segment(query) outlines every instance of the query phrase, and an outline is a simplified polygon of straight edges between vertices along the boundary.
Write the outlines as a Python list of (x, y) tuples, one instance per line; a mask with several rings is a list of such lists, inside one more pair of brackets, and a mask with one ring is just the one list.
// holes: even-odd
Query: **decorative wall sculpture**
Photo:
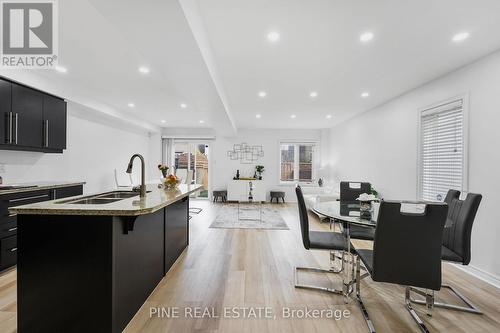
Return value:
[(246, 143), (242, 142), (244, 143), (238, 144), (234, 144), (233, 150), (227, 151), (227, 156), (232, 160), (240, 160), (240, 163), (245, 164), (252, 164), (256, 162), (259, 158), (264, 156), (264, 154), (262, 146), (250, 146)]

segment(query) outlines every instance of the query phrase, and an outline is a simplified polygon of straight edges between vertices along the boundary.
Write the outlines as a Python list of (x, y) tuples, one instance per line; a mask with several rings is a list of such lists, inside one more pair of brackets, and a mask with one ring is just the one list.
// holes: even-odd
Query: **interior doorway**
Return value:
[(194, 198), (208, 199), (209, 189), (209, 144), (205, 142), (191, 141), (181, 141), (175, 140), (173, 146), (173, 165), (175, 168), (177, 176), (182, 178), (182, 183), (197, 184), (203, 185), (203, 188), (195, 194)]

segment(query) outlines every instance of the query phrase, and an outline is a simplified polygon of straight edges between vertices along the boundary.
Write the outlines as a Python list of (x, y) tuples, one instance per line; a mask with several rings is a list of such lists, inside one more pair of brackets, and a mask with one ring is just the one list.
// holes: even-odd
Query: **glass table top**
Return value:
[(361, 218), (360, 206), (359, 202), (350, 202), (330, 201), (328, 202), (323, 202), (316, 204), (313, 208), (314, 211), (320, 214), (330, 218), (335, 219), (352, 224), (360, 225), (365, 226), (376, 227), (376, 217), (373, 217), (373, 214), (370, 214), (370, 218)]

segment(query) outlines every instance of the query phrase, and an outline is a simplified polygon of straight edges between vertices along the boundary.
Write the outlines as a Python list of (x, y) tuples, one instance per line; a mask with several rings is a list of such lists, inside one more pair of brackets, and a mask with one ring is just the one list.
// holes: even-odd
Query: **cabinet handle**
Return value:
[(11, 232), (17, 230), (17, 227), (13, 227), (13, 228), (8, 229), (8, 232)]
[(48, 194), (44, 194), (44, 195), (33, 196), (29, 197), (14, 199), (8, 200), (9, 204), (10, 203), (16, 202), (29, 200), (41, 198), (48, 197), (50, 196)]
[(10, 252), (15, 252), (19, 249), (16, 247), (11, 249), (10, 248)]
[(49, 120), (45, 120), (45, 147), (48, 147), (49, 145)]
[(11, 112), (9, 112), (9, 127), (8, 125), (9, 133), (9, 138), (8, 143), (12, 144), (10, 143), (12, 143), (13, 134), (12, 136), (13, 128), (13, 113)]
[(19, 116), (17, 112), (15, 115), (15, 144), (19, 143), (18, 142), (18, 124)]

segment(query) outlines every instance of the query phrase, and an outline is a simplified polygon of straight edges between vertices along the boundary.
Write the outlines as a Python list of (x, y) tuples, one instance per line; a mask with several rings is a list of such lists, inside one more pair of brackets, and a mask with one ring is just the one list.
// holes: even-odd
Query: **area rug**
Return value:
[[(286, 223), (281, 216), (278, 209), (263, 204), (261, 208), (258, 204), (241, 204), (239, 212), (238, 211), (238, 204), (224, 204), (219, 210), (214, 222), (210, 226), (210, 228), (223, 228), (262, 229), (283, 230), (287, 230), (289, 229)], [(263, 211), (260, 212), (260, 207)]]

